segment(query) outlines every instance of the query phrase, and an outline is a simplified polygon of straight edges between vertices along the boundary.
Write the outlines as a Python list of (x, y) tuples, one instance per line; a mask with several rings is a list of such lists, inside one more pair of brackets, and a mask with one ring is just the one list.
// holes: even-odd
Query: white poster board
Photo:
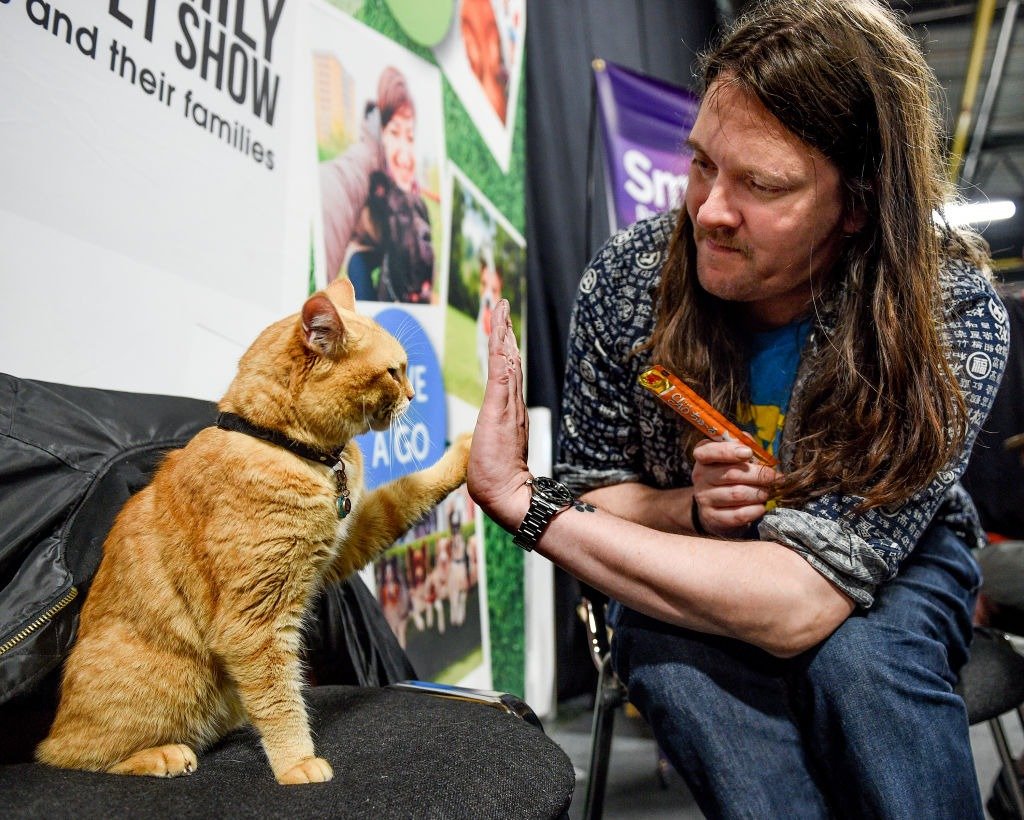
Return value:
[(0, 369), (23, 377), (115, 388), (218, 398), (233, 373), (238, 356), (263, 326), (300, 306), (308, 286), (310, 216), (292, 151), (292, 71), (294, 32), (301, 5), (280, 0), (212, 5), (124, 0), (58, 5), (40, 0), (0, 4), (0, 97), (5, 103), (0, 130), (0, 282)]

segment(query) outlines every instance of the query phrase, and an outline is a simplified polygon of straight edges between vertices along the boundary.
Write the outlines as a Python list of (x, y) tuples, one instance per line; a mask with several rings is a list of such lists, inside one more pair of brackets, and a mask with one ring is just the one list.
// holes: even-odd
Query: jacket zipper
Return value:
[(49, 621), (72, 602), (79, 595), (76, 587), (72, 586), (59, 600), (28, 625), (0, 646), (0, 655), (4, 654), (16, 646)]

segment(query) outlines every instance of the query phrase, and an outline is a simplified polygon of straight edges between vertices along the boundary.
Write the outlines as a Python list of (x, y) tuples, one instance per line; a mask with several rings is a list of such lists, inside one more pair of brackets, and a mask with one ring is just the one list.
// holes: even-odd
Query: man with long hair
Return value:
[[(469, 489), (488, 514), (536, 550), (613, 599), (613, 663), (636, 705), (710, 817), (982, 817), (963, 702), (953, 690), (971, 638), (971, 615), (980, 574), (970, 552), (982, 536), (975, 512), (958, 481), (1006, 366), (1007, 315), (987, 279), (985, 246), (975, 235), (946, 226), (940, 214), (953, 192), (945, 179), (935, 80), (916, 44), (892, 13), (874, 0), (768, 0), (741, 17), (701, 61), (702, 105), (688, 140), (693, 154), (684, 208), (634, 225), (612, 237), (582, 276), (572, 324), (556, 472), (565, 485), (531, 476), (523, 459), (526, 437), (518, 354), (503, 306), (491, 338), (490, 374), (470, 458)], [(734, 415), (778, 460), (777, 470), (756, 462), (743, 443), (708, 441), (637, 382), (651, 364), (665, 365), (724, 413)]]

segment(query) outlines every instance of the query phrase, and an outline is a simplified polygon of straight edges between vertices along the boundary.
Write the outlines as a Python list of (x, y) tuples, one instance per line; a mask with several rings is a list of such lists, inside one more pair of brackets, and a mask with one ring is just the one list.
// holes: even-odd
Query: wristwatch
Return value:
[(567, 486), (548, 477), (536, 477), (527, 480), (526, 484), (532, 487), (533, 495), (529, 508), (513, 540), (515, 544), (527, 551), (532, 551), (544, 530), (553, 517), (573, 504), (576, 499)]

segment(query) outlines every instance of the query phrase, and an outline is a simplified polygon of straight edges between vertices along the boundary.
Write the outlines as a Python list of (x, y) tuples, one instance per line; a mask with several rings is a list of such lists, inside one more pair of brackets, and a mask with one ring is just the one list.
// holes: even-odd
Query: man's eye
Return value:
[(696, 169), (696, 173), (702, 178), (706, 179), (714, 176), (716, 172), (716, 169), (713, 163), (706, 159), (700, 158), (694, 158), (691, 162), (691, 166)]

